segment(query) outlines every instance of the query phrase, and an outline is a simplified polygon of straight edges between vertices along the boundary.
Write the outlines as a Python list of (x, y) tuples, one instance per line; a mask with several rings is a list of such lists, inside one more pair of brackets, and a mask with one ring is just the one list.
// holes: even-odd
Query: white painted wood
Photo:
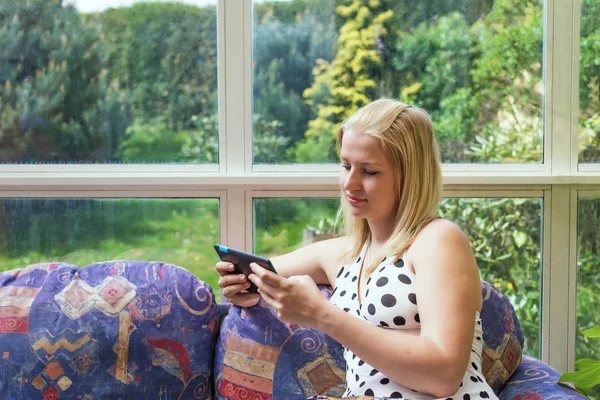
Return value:
[(544, 267), (544, 272), (549, 278), (547, 294), (549, 298), (547, 305), (548, 309), (547, 320), (543, 320), (543, 325), (548, 325), (547, 335), (541, 343), (547, 345), (548, 363), (560, 372), (568, 370), (568, 350), (569, 340), (568, 336), (569, 318), (569, 289), (570, 281), (569, 264), (571, 259), (570, 250), (570, 232), (569, 225), (571, 218), (570, 214), (571, 206), (571, 192), (568, 186), (553, 186), (552, 191), (550, 231), (550, 246), (543, 251), (550, 253), (550, 264)]

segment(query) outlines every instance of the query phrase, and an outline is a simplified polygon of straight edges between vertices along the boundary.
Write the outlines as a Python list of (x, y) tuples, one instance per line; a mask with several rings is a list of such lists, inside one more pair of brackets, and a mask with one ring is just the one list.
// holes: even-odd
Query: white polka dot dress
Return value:
[[(415, 293), (414, 285), (416, 277), (402, 259), (385, 258), (366, 281), (361, 303), (358, 298), (358, 283), (363, 259), (366, 249), (365, 245), (360, 255), (353, 263), (343, 266), (337, 276), (331, 301), (345, 311), (384, 329), (420, 329), (420, 322), (418, 310), (418, 300)], [(419, 400), (423, 399), (432, 400), (436, 397), (407, 388), (391, 380), (353, 354), (351, 350), (344, 348), (344, 356), (347, 364), (346, 379), (346, 390), (344, 397), (365, 395), (370, 396)], [(439, 400), (459, 400), (498, 399), (482, 374), (481, 357), (483, 346), (483, 335), (479, 313), (477, 313), (472, 349), (468, 366), (459, 389), (454, 395)]]

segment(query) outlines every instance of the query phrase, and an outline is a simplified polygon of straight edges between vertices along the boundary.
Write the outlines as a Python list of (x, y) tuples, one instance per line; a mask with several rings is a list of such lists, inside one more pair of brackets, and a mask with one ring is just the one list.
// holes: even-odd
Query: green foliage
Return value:
[(5, 162), (26, 163), (49, 162), (84, 162), (88, 163), (113, 161), (117, 144), (131, 118), (126, 94), (114, 82), (108, 63), (108, 51), (98, 24), (85, 22), (72, 6), (62, 6), (62, 0), (36, 0), (26, 1), (0, 0), (0, 47), (3, 55), (0, 60), (0, 142), (2, 149), (0, 159)]
[[(354, 0), (348, 5), (341, 5), (336, 8), (336, 13), (346, 21), (341, 28), (337, 43), (337, 53), (335, 59), (330, 63), (323, 62), (317, 72), (327, 78), (322, 80), (316, 75), (314, 85), (304, 92), (304, 96), (312, 107), (317, 117), (311, 121), (305, 136), (332, 135), (336, 126), (360, 107), (368, 103), (377, 93), (378, 73), (381, 69), (382, 59), (379, 52), (379, 45), (388, 32), (387, 24), (393, 14), (391, 10), (387, 10), (383, 3), (378, 0)], [(336, 161), (326, 153), (316, 154), (323, 161)], [(315, 104), (313, 97), (324, 101)], [(323, 99), (324, 92), (328, 96)]]
[(539, 344), (541, 285), (541, 201), (537, 199), (513, 198), (482, 198), (466, 199), (448, 198), (443, 201), (439, 215), (455, 222), (467, 233), (483, 279), (493, 284), (505, 293), (515, 308), (525, 338), (524, 353), (539, 358)]
[(217, 87), (216, 6), (208, 6), (201, 8), (180, 3), (140, 2), (130, 7), (113, 9), (100, 14), (96, 17), (103, 26), (115, 75), (121, 86), (126, 88), (131, 92), (136, 120), (148, 121), (160, 116), (170, 129), (177, 131), (190, 128), (192, 116), (216, 113), (217, 108), (216, 95)]
[[(588, 358), (584, 358), (576, 361), (575, 364), (576, 372), (565, 373), (561, 375), (559, 382), (570, 382), (574, 383), (575, 387), (586, 395), (595, 387), (600, 385), (600, 361), (593, 360)], [(600, 337), (600, 326), (595, 327), (582, 333), (589, 338), (596, 338)]]

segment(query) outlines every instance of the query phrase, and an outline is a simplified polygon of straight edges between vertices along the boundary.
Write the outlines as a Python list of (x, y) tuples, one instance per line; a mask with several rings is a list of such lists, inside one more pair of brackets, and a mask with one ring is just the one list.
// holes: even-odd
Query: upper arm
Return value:
[(332, 280), (340, 267), (341, 257), (349, 243), (347, 236), (313, 243), (302, 247), (294, 251), (271, 259), (275, 268), (280, 276), (286, 277), (302, 275), (309, 275), (318, 284), (331, 284)]
[(409, 251), (416, 274), (416, 290), (421, 326), (421, 335), (430, 338), (439, 348), (445, 357), (462, 370), (468, 362), (474, 334), (475, 314), (481, 307), (481, 282), (476, 262), (470, 245), (466, 236), (458, 226), (449, 221), (439, 219), (427, 225), (415, 240)]

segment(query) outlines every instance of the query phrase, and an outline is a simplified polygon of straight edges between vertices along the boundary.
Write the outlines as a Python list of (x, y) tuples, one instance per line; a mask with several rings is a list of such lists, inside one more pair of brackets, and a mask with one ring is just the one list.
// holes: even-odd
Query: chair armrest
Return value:
[(560, 373), (546, 364), (540, 361), (524, 355), (519, 366), (510, 378), (499, 395), (500, 400), (541, 400), (550, 399), (573, 400), (583, 400), (588, 399), (583, 394), (568, 386), (557, 382), (560, 376)]

